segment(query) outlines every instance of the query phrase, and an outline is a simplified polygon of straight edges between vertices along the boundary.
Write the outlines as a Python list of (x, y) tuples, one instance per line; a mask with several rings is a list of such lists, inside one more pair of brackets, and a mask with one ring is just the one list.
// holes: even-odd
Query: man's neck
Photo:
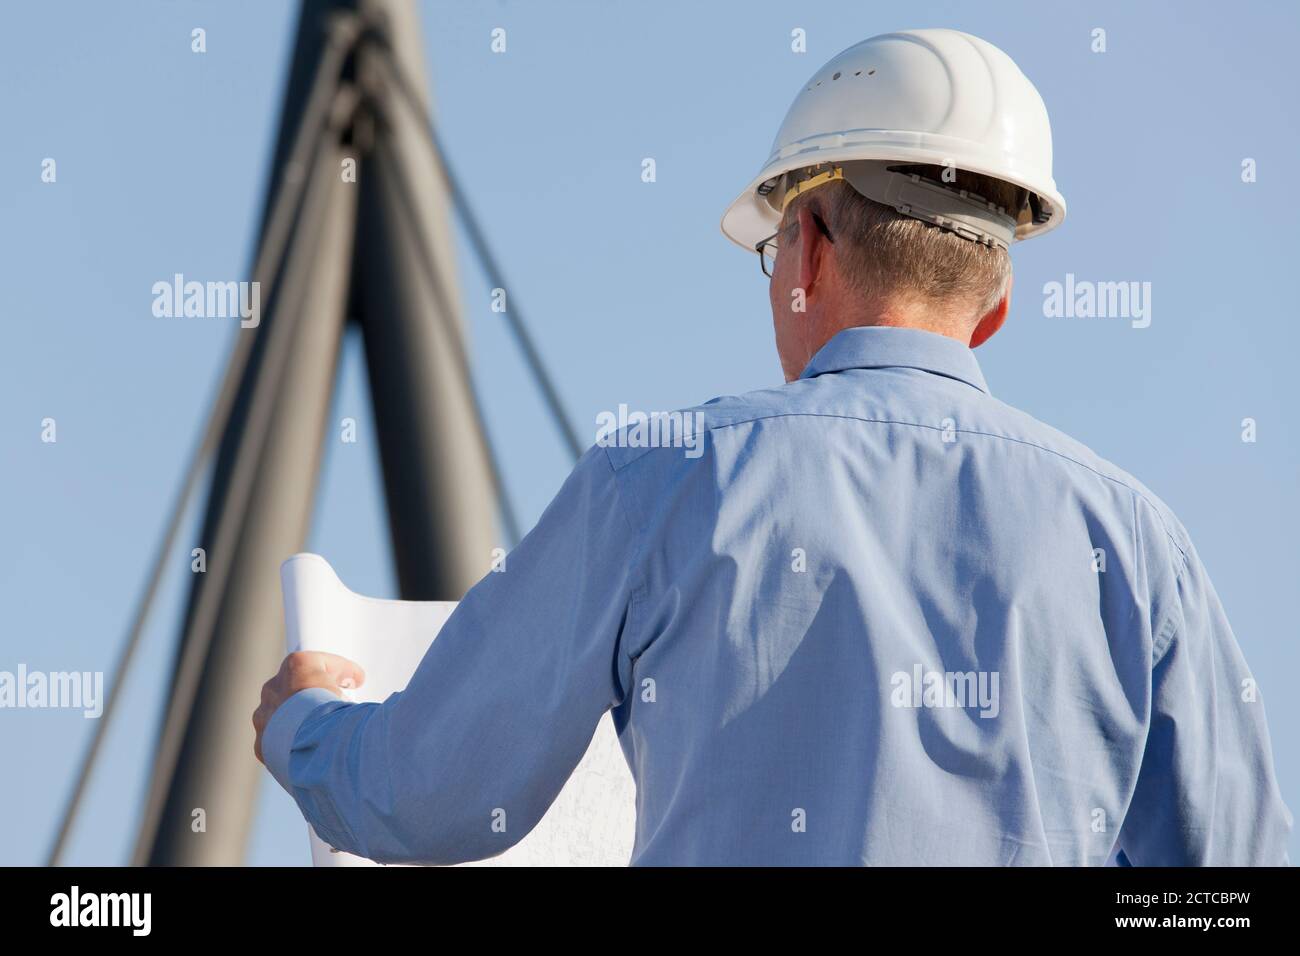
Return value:
[(788, 382), (796, 379), (818, 351), (838, 333), (848, 328), (871, 327), (913, 328), (946, 336), (970, 346), (972, 333), (968, 314), (953, 315), (925, 301), (892, 299), (887, 301), (869, 300), (855, 300), (840, 307), (826, 305), (815, 311), (809, 312), (793, 354), (781, 356), (783, 371)]
[(820, 323), (824, 336), (821, 345), (846, 328), (875, 326), (920, 329), (953, 338), (965, 344), (969, 343), (971, 332), (969, 315), (954, 314), (935, 307), (933, 303), (916, 300), (891, 300), (886, 302), (872, 302), (852, 310), (844, 310), (837, 314), (830, 314)]

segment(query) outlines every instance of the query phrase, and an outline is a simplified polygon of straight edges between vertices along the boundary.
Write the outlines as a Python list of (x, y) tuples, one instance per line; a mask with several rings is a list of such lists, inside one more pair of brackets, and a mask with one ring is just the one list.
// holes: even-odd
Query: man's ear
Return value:
[(1003, 296), (997, 305), (980, 319), (971, 336), (969, 345), (972, 349), (982, 344), (994, 335), (1003, 325), (1008, 314), (1013, 281), (1009, 279)]
[(800, 243), (799, 287), (803, 289), (805, 297), (811, 296), (821, 271), (826, 265), (825, 257), (829, 244), (817, 225), (807, 204), (798, 208), (797, 215)]

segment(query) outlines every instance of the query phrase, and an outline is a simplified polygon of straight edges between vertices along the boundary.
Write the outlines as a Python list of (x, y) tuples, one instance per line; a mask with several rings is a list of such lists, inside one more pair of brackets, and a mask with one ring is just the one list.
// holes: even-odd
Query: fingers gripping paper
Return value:
[[(367, 679), (349, 700), (383, 702), (391, 693), (404, 689), (436, 635), (457, 605), (453, 602), (409, 602), (368, 598), (348, 590), (325, 559), (315, 554), (297, 554), (284, 562), (281, 569), (288, 651), (307, 650), (332, 652), (361, 664)], [(635, 787), (608, 713), (601, 720), (586, 753), (553, 805), (536, 827), (515, 846), (499, 856), (467, 865), (626, 865), (631, 857), (635, 823)], [(312, 857), (315, 866), (376, 866), (372, 861), (331, 849), (308, 828)]]

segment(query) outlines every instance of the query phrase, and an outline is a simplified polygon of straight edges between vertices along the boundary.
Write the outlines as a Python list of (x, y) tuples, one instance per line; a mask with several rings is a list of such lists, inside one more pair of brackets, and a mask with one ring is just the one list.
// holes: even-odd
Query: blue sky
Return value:
[[(1029, 3), (557, 3), (420, 3), (438, 122), (447, 148), (582, 436), (591, 442), (601, 409), (670, 409), (780, 381), (764, 283), (755, 261), (720, 236), (720, 213), (761, 164), (790, 99), (823, 61), (861, 38), (899, 28), (947, 25), (980, 35), (1006, 50), (1041, 90), (1054, 122), (1056, 180), (1070, 207), (1062, 229), (1014, 249), (1015, 291), (1008, 326), (977, 353), (994, 394), (1076, 437), (1138, 477), (1179, 514), (1211, 574), (1266, 699), (1284, 797), (1300, 807), (1300, 701), (1284, 689), (1300, 663), (1291, 608), (1299, 574), (1295, 355), (1300, 341), (1291, 286), (1298, 252), (1288, 163), (1300, 152), (1291, 94), (1300, 13), (1289, 3), (1093, 3), (1086, 7)], [(0, 543), (0, 669), (111, 670), (174, 490), (237, 329), (230, 320), (154, 320), (150, 285), (177, 272), (205, 278), (245, 279), (263, 197), (297, 7), (283, 0), (164, 0), (114, 4), (52, 1), (10, 7), (1, 37), (0, 273), (7, 296), (0, 353)], [(188, 574), (189, 530), (182, 541), (68, 859), (97, 865), (124, 862), (132, 842)], [(458, 257), (477, 379), (519, 513), (530, 526), (568, 472), (566, 459), (465, 245)], [(359, 419), (358, 444), (330, 443), (310, 548), (327, 555), (355, 591), (395, 595), (360, 354), (348, 343), (334, 417)], [(92, 724), (75, 711), (0, 711), (0, 863), (40, 863)], [(1152, 325), (1135, 330), (1127, 320), (1045, 318), (1042, 287), (1070, 273), (1083, 280), (1151, 282)], [(307, 863), (307, 841), (294, 806), (266, 776), (250, 862)], [(507, 29), (507, 54), (490, 53), (492, 28)], [(191, 28), (206, 29), (208, 53), (190, 52)], [(807, 30), (808, 53), (791, 53), (790, 30)], [(58, 443), (40, 442), (41, 420), (57, 419)], [(641, 182), (642, 158), (656, 159), (658, 182)], [(58, 182), (41, 183), (41, 161), (56, 159)], [(1241, 442), (1244, 417), (1258, 421), (1258, 441)], [(1091, 53), (1091, 31), (1106, 29), (1107, 52)], [(1258, 182), (1240, 181), (1245, 157), (1257, 160)]]

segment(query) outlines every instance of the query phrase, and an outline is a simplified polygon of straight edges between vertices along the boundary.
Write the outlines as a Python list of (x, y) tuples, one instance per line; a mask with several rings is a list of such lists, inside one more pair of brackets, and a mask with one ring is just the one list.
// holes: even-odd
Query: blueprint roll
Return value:
[[(288, 653), (300, 650), (331, 652), (357, 662), (366, 673), (365, 683), (346, 698), (357, 702), (380, 702), (406, 686), (425, 653), (456, 606), (456, 602), (410, 602), (371, 598), (349, 591), (323, 556), (304, 553), (292, 556), (281, 565)], [(614, 729), (610, 714), (603, 715), (586, 753), (552, 806), (537, 826), (516, 845), (497, 857), (464, 865), (531, 865), (626, 866), (632, 853), (635, 827), (635, 786)], [(378, 866), (371, 860), (332, 850), (307, 826), (314, 866)]]

